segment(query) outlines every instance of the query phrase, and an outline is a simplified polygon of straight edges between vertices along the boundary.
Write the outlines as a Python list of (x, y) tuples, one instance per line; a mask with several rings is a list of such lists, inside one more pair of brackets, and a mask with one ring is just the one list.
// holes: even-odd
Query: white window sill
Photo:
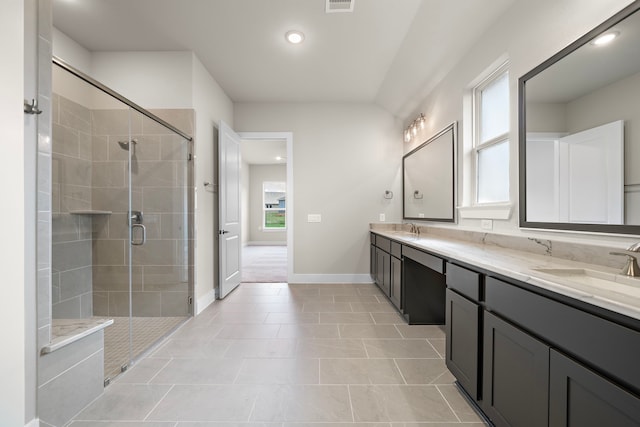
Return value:
[(459, 217), (465, 219), (487, 219), (506, 220), (510, 219), (513, 206), (511, 203), (504, 203), (499, 204), (493, 204), (469, 206), (457, 206)]

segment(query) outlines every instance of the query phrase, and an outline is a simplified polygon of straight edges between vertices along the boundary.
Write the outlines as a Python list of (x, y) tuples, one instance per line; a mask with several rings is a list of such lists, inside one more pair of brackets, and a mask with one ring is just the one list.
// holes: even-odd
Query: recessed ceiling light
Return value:
[(608, 32), (599, 36), (596, 38), (591, 42), (593, 45), (600, 46), (605, 45), (611, 42), (621, 34), (617, 31), (611, 31), (613, 32)]
[(301, 31), (293, 30), (289, 30), (285, 35), (285, 39), (289, 42), (293, 44), (299, 44), (303, 42), (304, 40), (304, 35)]

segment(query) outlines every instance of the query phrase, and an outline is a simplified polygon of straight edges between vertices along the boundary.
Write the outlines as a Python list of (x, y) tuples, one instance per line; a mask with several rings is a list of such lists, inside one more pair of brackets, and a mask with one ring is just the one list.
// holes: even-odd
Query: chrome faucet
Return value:
[(413, 223), (409, 223), (410, 229), (410, 233), (413, 233), (419, 235), (420, 233), (420, 231), (419, 226)]
[(640, 268), (637, 261), (637, 255), (633, 255), (627, 252), (640, 253), (640, 242), (637, 242), (628, 247), (625, 252), (620, 252), (614, 251), (609, 254), (613, 255), (627, 256), (627, 261), (624, 267), (623, 266), (622, 274), (633, 277), (640, 277)]

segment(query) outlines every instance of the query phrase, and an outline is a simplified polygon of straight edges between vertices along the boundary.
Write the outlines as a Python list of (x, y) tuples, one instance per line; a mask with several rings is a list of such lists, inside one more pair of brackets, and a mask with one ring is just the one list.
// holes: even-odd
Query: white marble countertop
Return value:
[(623, 275), (616, 269), (573, 261), (490, 245), (458, 240), (426, 234), (417, 235), (403, 231), (397, 231), (372, 229), (372, 232), (443, 257), (469, 264), (575, 299), (640, 320), (640, 278), (634, 278)]
[(113, 319), (92, 317), (94, 318), (74, 319), (53, 319), (51, 342), (40, 350), (42, 354), (50, 353), (70, 344), (107, 327), (113, 324)]

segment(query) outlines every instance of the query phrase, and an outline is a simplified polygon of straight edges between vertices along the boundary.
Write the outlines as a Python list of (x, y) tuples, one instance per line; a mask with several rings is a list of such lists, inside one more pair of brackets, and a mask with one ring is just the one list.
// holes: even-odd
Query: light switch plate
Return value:
[(384, 222), (386, 217), (385, 218), (385, 214), (384, 213), (380, 213), (379, 216), (379, 220), (380, 222)]
[(320, 223), (322, 219), (321, 218), (321, 214), (308, 214), (307, 221), (310, 223)]

